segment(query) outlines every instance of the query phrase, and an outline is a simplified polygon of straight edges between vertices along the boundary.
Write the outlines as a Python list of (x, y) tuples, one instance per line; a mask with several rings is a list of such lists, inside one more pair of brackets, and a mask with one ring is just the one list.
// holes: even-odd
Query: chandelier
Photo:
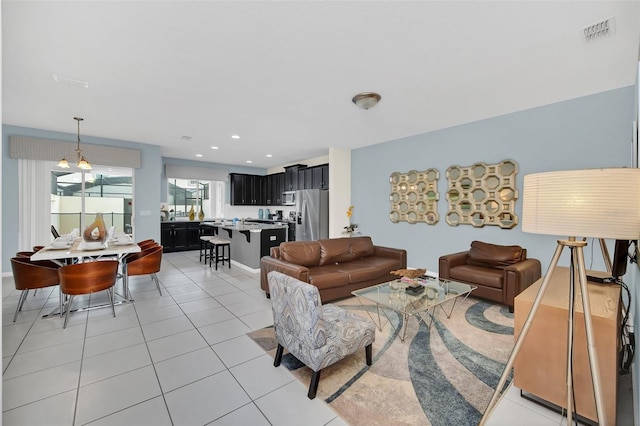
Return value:
[[(78, 127), (77, 146), (75, 150), (77, 155), (76, 166), (83, 170), (88, 170), (93, 169), (91, 165), (85, 158), (82, 153), (83, 152), (80, 148), (80, 122), (84, 120), (83, 118), (79, 117), (73, 117), (77, 122)], [(65, 156), (58, 162), (57, 166), (63, 168), (70, 168), (69, 164)]]

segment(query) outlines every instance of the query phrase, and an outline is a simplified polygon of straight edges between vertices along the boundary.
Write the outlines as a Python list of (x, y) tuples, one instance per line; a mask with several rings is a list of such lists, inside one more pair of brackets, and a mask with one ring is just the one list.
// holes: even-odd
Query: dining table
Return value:
[[(67, 264), (69, 259), (76, 263), (90, 261), (98, 261), (102, 258), (112, 259), (115, 257), (120, 263), (127, 254), (142, 252), (140, 246), (131, 238), (121, 238), (108, 240), (103, 243), (87, 243), (80, 236), (62, 246), (52, 243), (44, 247), (30, 256), (30, 259), (34, 261), (49, 260), (61, 265)], [(113, 292), (122, 299), (113, 303), (115, 304), (129, 303), (133, 301), (130, 297), (130, 293), (127, 287), (127, 280), (123, 278), (123, 295)], [(76, 311), (105, 307), (111, 304), (106, 304), (82, 309)], [(54, 311), (42, 317), (44, 318), (59, 315), (59, 312)]]

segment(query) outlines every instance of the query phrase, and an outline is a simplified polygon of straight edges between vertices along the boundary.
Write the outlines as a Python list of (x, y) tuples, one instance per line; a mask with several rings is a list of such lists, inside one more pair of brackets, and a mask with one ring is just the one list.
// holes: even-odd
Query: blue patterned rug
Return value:
[[(323, 399), (351, 425), (477, 425), (499, 380), (513, 345), (513, 317), (504, 306), (469, 297), (464, 301), (457, 304), (450, 319), (439, 309), (430, 328), (413, 318), (408, 320), (406, 340), (401, 342), (399, 335), (402, 318), (395, 313), (388, 313), (391, 323), (383, 326), (383, 331), (376, 329), (376, 341), (373, 347), (373, 366), (367, 367), (364, 360), (364, 351), (323, 370), (317, 396)], [(282, 364), (307, 386), (312, 372), (286, 351)], [(271, 327), (248, 334), (272, 356), (277, 345)], [(367, 316), (367, 311), (377, 320), (374, 306), (363, 307), (357, 300), (351, 298), (335, 303), (345, 308)]]

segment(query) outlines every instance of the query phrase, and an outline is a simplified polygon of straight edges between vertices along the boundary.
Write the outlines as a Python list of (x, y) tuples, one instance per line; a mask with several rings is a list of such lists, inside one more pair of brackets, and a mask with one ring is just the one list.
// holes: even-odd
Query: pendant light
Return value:
[[(80, 148), (80, 122), (84, 120), (83, 118), (79, 117), (73, 117), (77, 122), (78, 129), (77, 134), (77, 147), (75, 150), (77, 157), (76, 166), (81, 169), (88, 170), (92, 169), (91, 165), (82, 154), (83, 151)], [(58, 162), (57, 166), (63, 168), (69, 168), (70, 166), (65, 156)]]

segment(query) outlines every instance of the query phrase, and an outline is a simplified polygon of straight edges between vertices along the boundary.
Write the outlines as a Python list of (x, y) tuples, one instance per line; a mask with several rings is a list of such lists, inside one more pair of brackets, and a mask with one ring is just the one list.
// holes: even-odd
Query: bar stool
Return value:
[(213, 236), (200, 236), (200, 247), (199, 260), (201, 263), (204, 256), (204, 260), (205, 264), (210, 255), (206, 252), (211, 252), (211, 248), (209, 244), (211, 239), (216, 238)]
[[(218, 268), (218, 263), (221, 262), (224, 266), (224, 262), (227, 261), (229, 265), (229, 269), (231, 267), (230, 248), (230, 242), (231, 241), (216, 237), (211, 237), (208, 242), (210, 250), (209, 255), (209, 266), (211, 267), (212, 262), (215, 261), (215, 270), (219, 269)], [(221, 249), (221, 252), (218, 250)]]

